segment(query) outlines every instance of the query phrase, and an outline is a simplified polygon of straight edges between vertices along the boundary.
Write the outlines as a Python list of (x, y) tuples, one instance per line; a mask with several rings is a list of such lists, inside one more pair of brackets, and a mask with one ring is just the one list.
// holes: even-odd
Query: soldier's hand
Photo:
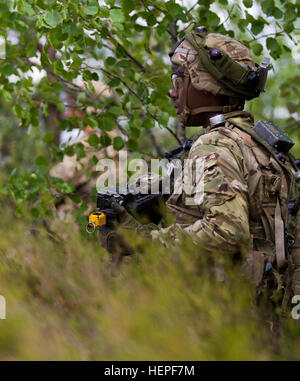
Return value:
[(129, 229), (137, 229), (142, 228), (143, 225), (136, 220), (125, 208), (116, 202), (112, 200), (111, 206), (114, 211), (118, 214), (118, 219), (120, 224), (122, 228)]
[(150, 238), (150, 231), (158, 229), (158, 226), (152, 223), (146, 224), (142, 224), (135, 219), (124, 207), (117, 203), (118, 202), (113, 201), (111, 205), (112, 208), (118, 215), (121, 228), (128, 229), (133, 229), (144, 236), (148, 238)]

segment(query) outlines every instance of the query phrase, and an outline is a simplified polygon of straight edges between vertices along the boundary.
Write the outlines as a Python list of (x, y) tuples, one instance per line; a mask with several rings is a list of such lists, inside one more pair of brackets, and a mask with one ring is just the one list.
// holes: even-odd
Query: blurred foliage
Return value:
[[(264, 54), (272, 56), (273, 69), (270, 73), (266, 94), (247, 104), (257, 119), (267, 119), (284, 126), (296, 141), (295, 154), (300, 155), (299, 116), (299, 51), (298, 47), (300, 4), (299, 0), (285, 1), (278, 0), (244, 1), (221, 0), (200, 2), (168, 0), (141, 1), (123, 0), (73, 0), (67, 1), (41, 0), (0, 0), (0, 34), (6, 38), (6, 59), (0, 60), (0, 87), (1, 119), (5, 119), (5, 127), (1, 129), (2, 155), (10, 157), (10, 164), (5, 167), (6, 173), (12, 171), (5, 192), (11, 195), (17, 206), (17, 214), (21, 216), (31, 209), (32, 218), (44, 217), (48, 212), (44, 205), (53, 197), (50, 188), (62, 194), (71, 194), (74, 190), (70, 185), (48, 176), (49, 169), (54, 163), (63, 159), (64, 154), (81, 158), (86, 154), (81, 145), (76, 144), (63, 148), (58, 145), (59, 133), (64, 130), (69, 131), (75, 126), (82, 128), (87, 124), (102, 131), (101, 139), (91, 139), (90, 144), (99, 149), (112, 143), (117, 151), (124, 146), (136, 155), (142, 155), (146, 152), (154, 155), (177, 144), (175, 114), (167, 96), (170, 85), (170, 67), (167, 54), (173, 42), (184, 35), (184, 31), (203, 24), (211, 31), (227, 34), (242, 40), (253, 51), (256, 61), (260, 63)], [(62, 93), (69, 89), (78, 93), (76, 107), (83, 110), (92, 105), (96, 111), (81, 121), (76, 115), (67, 120), (61, 117), (66, 109)], [(101, 104), (96, 100), (92, 79), (106, 82), (116, 95)], [(118, 126), (120, 135), (112, 142), (106, 132)], [(149, 129), (161, 146), (159, 150), (148, 136)], [(76, 80), (84, 80), (85, 89), (73, 85)]]
[(190, 241), (184, 241), (175, 249), (167, 249), (155, 242), (144, 242), (141, 237), (133, 236), (131, 243), (135, 246), (136, 255), (127, 259), (118, 275), (111, 278), (108, 254), (89, 235), (85, 240), (74, 230), (74, 226), (57, 221), (51, 225), (51, 233), (38, 224), (30, 227), (27, 220), (16, 219), (3, 207), (3, 217), (0, 222), (0, 292), (6, 299), (7, 319), (0, 322), (0, 360), (276, 360), (299, 360), (299, 321), (292, 320), (289, 315), (283, 324), (280, 338), (270, 336), (270, 316), (261, 313), (253, 302), (254, 287), (241, 274), (239, 267), (233, 268), (231, 263), (223, 262), (225, 281), (218, 280), (213, 270), (211, 259), (201, 253), (201, 247), (196, 249)]

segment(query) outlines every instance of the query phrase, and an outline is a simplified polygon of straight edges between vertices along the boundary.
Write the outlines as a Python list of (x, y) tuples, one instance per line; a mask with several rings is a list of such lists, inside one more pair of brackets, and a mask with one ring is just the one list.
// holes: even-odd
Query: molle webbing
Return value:
[(279, 164), (279, 165), (285, 169), (285, 170), (289, 175), (289, 177), (294, 177), (289, 167), (280, 160), (278, 159), (277, 155), (277, 151), (272, 147), (264, 140), (258, 136), (254, 130), (246, 123), (242, 120), (238, 120), (239, 118), (237, 117), (242, 116), (249, 115), (249, 113), (242, 111), (238, 111), (227, 114), (224, 115), (227, 121), (239, 128), (250, 135), (255, 141), (262, 145), (265, 149), (269, 151), (270, 153), (275, 159)]
[(185, 39), (198, 51), (199, 60), (198, 69), (201, 71), (209, 72), (213, 77), (235, 93), (237, 93), (245, 99), (252, 99), (259, 96), (259, 91), (255, 87), (256, 83), (251, 86), (248, 81), (248, 76), (254, 70), (245, 66), (244, 66), (233, 60), (224, 52), (222, 52), (222, 57), (217, 60), (212, 60), (209, 56), (209, 52), (210, 48), (206, 46), (204, 38), (195, 32), (190, 32), (185, 35)]
[(295, 236), (295, 243), (293, 249), (292, 247), (291, 255), (292, 263), (294, 267), (294, 270), (292, 276), (292, 288), (294, 295), (299, 295), (300, 293), (300, 212), (298, 212), (297, 220), (297, 224)]
[[(284, 171), (289, 180), (289, 192), (288, 201), (294, 201), (300, 204), (300, 195), (299, 186), (296, 184), (294, 175), (291, 169), (291, 165), (288, 165), (279, 160), (276, 154), (278, 152), (261, 138), (257, 135), (255, 131), (240, 118), (243, 115), (250, 115), (242, 111), (240, 112), (237, 111), (224, 115), (227, 121), (231, 123), (242, 130), (247, 133), (256, 141), (269, 151), (274, 158)], [(285, 223), (286, 232), (293, 237), (295, 237), (296, 230), (297, 224), (297, 215), (295, 216), (290, 213), (288, 213)], [(292, 164), (294, 162), (291, 159)], [(292, 157), (289, 155), (290, 159)]]

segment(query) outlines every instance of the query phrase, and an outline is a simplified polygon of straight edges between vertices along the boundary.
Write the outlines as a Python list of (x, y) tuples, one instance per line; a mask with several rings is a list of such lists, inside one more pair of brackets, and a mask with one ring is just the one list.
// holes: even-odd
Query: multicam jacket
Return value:
[[(288, 200), (291, 194), (291, 179), (295, 172), (291, 163), (286, 163), (287, 170), (285, 170), (271, 152), (255, 140), (248, 130), (253, 127), (253, 117), (248, 113), (242, 111), (225, 114), (226, 121), (225, 125), (212, 129), (208, 128), (193, 144), (187, 158), (193, 161), (200, 160), (203, 164), (203, 171), (199, 180), (203, 185), (201, 196), (198, 191), (188, 196), (184, 193), (171, 195), (167, 202), (168, 208), (175, 218), (175, 223), (168, 227), (152, 232), (152, 238), (157, 238), (166, 244), (171, 239), (176, 241), (182, 234), (191, 236), (195, 242), (199, 242), (208, 251), (221, 251), (226, 254), (247, 253), (247, 259), (251, 266), (252, 274), (257, 285), (261, 282), (267, 261), (273, 264), (277, 262), (278, 267), (284, 265), (286, 261), (284, 244), (285, 240), (284, 224), (288, 218)], [(186, 205), (187, 197), (196, 199), (195, 205)]]

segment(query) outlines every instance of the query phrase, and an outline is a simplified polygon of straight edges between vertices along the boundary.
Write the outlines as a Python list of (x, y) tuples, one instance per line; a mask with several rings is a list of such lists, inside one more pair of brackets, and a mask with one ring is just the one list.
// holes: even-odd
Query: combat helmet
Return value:
[[(183, 91), (184, 105), (184, 109), (183, 113), (185, 117), (205, 112), (220, 112), (224, 113), (243, 108), (245, 100), (249, 100), (259, 96), (264, 91), (270, 59), (265, 57), (260, 66), (254, 62), (253, 58), (248, 48), (241, 42), (228, 36), (215, 33), (209, 33), (205, 27), (198, 27), (193, 31), (186, 33), (184, 37), (174, 45), (169, 55), (173, 66), (184, 66), (184, 87)], [(187, 106), (187, 90), (190, 79), (196, 89), (208, 92), (214, 95), (223, 95), (228, 96), (230, 104), (225, 106), (210, 106), (191, 109)]]

